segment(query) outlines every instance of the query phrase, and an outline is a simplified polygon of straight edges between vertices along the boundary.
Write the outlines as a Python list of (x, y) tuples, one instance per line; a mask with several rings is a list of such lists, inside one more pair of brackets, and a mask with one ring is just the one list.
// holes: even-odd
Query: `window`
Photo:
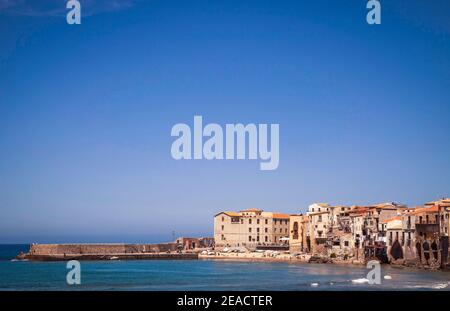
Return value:
[(244, 222), (244, 219), (241, 219), (241, 224), (245, 223)]
[(297, 239), (299, 238), (298, 233), (298, 222), (294, 222), (293, 225), (293, 239)]
[(318, 218), (318, 222), (322, 222), (322, 215), (319, 215)]
[(260, 232), (260, 228), (257, 228), (257, 232), (259, 233)]
[(257, 242), (261, 241), (260, 240), (260, 237), (258, 235), (257, 237)]
[(221, 238), (221, 240), (225, 240), (225, 237), (222, 233)]
[(268, 238), (269, 237), (265, 236), (265, 242), (268, 242)]
[(249, 231), (250, 234), (252, 232), (252, 228), (250, 226)]
[(258, 218), (257, 220), (257, 224), (260, 224), (260, 220)]
[(222, 223), (224, 221), (224, 217), (222, 215)]
[(265, 223), (267, 226), (268, 222), (268, 219), (265, 219)]
[(277, 220), (275, 218), (274, 223), (275, 226), (277, 224)]
[(249, 242), (253, 241), (252, 240), (251, 236), (249, 236)]
[(224, 225), (222, 225), (221, 228), (222, 232), (224, 229)]
[(249, 224), (252, 224), (252, 219), (249, 219)]
[(344, 246), (348, 247), (349, 245), (349, 241), (345, 241), (344, 244)]
[(265, 231), (266, 234), (268, 232), (268, 228), (266, 226)]

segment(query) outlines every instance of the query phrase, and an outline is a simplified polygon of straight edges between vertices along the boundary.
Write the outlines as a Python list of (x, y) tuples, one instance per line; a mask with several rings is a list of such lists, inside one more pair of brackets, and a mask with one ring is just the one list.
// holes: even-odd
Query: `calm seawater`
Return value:
[(226, 291), (241, 290), (446, 290), (450, 290), (450, 272), (420, 271), (382, 266), (382, 274), (391, 276), (391, 280), (383, 279), (381, 285), (360, 284), (351, 281), (365, 278), (368, 271), (362, 267), (351, 267), (331, 265), (311, 264), (231, 262), (198, 260), (178, 261), (161, 260), (155, 261), (99, 261), (81, 262), (81, 285), (71, 286), (66, 284), (67, 269), (64, 262), (41, 262), (11, 261), (19, 251), (28, 251), (28, 245), (0, 245), (0, 290), (182, 290), (222, 290)]

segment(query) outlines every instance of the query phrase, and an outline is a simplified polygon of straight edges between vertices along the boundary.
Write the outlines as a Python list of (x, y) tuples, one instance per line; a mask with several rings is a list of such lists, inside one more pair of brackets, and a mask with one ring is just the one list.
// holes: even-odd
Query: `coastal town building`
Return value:
[(386, 224), (387, 244), (387, 255), (389, 261), (396, 260), (404, 258), (403, 252), (404, 240), (402, 220), (402, 216), (397, 216), (392, 218), (381, 221)]
[(244, 247), (250, 249), (254, 249), (259, 246), (288, 245), (289, 237), (289, 222), (290, 216), (286, 214), (270, 212), (265, 212), (258, 209), (252, 208), (236, 212), (220, 212), (214, 216), (214, 238), (216, 247)]
[(186, 250), (190, 250), (206, 248), (210, 248), (214, 247), (214, 238), (208, 237), (193, 238), (189, 237), (178, 237), (175, 242), (179, 248), (179, 249)]
[(419, 262), (423, 265), (435, 266), (440, 265), (440, 255), (438, 250), (440, 242), (439, 223), (439, 207), (433, 202), (428, 202), (423, 208), (419, 208), (413, 213), (415, 214), (416, 240), (416, 250)]
[(448, 199), (443, 199), (437, 202), (437, 206), (438, 205), (440, 209), (441, 223), (441, 227), (440, 231), (443, 236), (447, 236), (447, 238), (450, 234), (450, 225), (449, 221), (450, 217), (450, 198), (446, 198)]
[(417, 208), (406, 209), (402, 212), (401, 216), (402, 222), (402, 238), (404, 242), (402, 246), (403, 246), (403, 253), (405, 262), (409, 262), (414, 263), (417, 257), (416, 246), (415, 231), (416, 233), (415, 219), (415, 215), (416, 215), (415, 211), (422, 207), (415, 207)]
[(440, 222), (440, 234), (442, 253), (442, 258), (441, 267), (450, 266), (450, 245), (449, 241), (450, 229), (450, 198), (445, 198), (438, 201), (437, 204), (439, 208)]
[(289, 243), (289, 247), (290, 253), (294, 253), (301, 252), (301, 242), (302, 238), (301, 227), (301, 223), (303, 219), (304, 216), (301, 214), (297, 215), (290, 215), (290, 228)]
[(347, 258), (352, 255), (353, 251), (353, 238), (351, 228), (351, 220), (350, 215), (351, 207), (347, 206), (330, 206), (330, 222), (328, 227), (327, 242), (328, 252), (331, 257), (342, 256), (340, 257)]
[(398, 216), (382, 221), (381, 226), (385, 225), (387, 249), (388, 262), (401, 264), (434, 267), (444, 266), (448, 265), (448, 255), (449, 251), (448, 236), (445, 231), (448, 224), (447, 212), (444, 207), (450, 206), (450, 200), (446, 199), (437, 201), (429, 202), (424, 205), (413, 208), (398, 208)]
[(311, 247), (310, 238), (310, 234), (309, 219), (307, 215), (298, 214), (300, 215), (290, 215), (290, 229), (289, 242), (290, 252), (293, 253), (305, 252), (306, 253), (310, 251)]
[(353, 246), (356, 252), (361, 252), (358, 250), (362, 249), (365, 232), (365, 220), (368, 209), (365, 207), (353, 206), (349, 213), (349, 216), (351, 220), (351, 230), (353, 239)]
[(326, 244), (328, 236), (328, 231), (331, 221), (331, 206), (327, 203), (312, 203), (308, 208), (307, 216), (308, 216), (310, 224), (310, 229), (311, 249), (312, 253), (324, 253), (326, 250)]
[(221, 212), (214, 217), (215, 243), (216, 247), (241, 247), (264, 250), (266, 246), (289, 244), (290, 254), (308, 255), (318, 258), (333, 258), (363, 263), (375, 259), (388, 263), (432, 268), (450, 266), (449, 257), (449, 238), (450, 198), (426, 203), (422, 206), (411, 208), (405, 205), (393, 202), (362, 206), (331, 205), (327, 203), (314, 203), (308, 206), (306, 214), (289, 215), (262, 211), (257, 209), (250, 209), (237, 212)]

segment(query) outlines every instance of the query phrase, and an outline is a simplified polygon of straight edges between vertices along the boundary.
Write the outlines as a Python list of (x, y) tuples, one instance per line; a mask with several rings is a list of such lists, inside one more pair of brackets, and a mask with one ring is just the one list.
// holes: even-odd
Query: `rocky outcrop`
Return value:
[(333, 260), (327, 257), (323, 256), (314, 255), (309, 258), (308, 263), (333, 263)]

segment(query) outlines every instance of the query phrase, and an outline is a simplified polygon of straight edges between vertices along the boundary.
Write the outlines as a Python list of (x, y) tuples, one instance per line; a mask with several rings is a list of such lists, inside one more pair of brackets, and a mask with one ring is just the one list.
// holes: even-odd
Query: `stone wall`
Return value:
[(30, 254), (35, 255), (73, 254), (122, 254), (145, 253), (151, 253), (173, 251), (177, 250), (177, 243), (162, 243), (160, 244), (32, 244), (30, 247)]

